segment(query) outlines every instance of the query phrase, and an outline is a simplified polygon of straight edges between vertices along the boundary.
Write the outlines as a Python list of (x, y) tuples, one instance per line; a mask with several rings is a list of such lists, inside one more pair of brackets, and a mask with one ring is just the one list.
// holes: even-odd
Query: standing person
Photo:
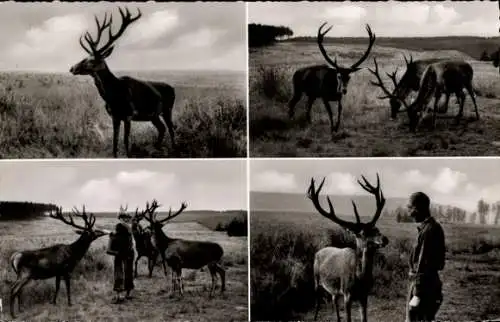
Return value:
[[(108, 246), (108, 254), (114, 256), (114, 284), (113, 289), (116, 293), (116, 295), (111, 302), (115, 303), (120, 303), (124, 301), (124, 299), (131, 299), (132, 298), (130, 294), (134, 288), (133, 277), (133, 263), (134, 259), (133, 240), (132, 230), (129, 224), (131, 217), (126, 214), (122, 213), (118, 215), (119, 222), (115, 227), (115, 232), (110, 234), (110, 240)], [(122, 296), (122, 292), (126, 292), (125, 298)]]
[(438, 273), (445, 267), (445, 252), (446, 252), (444, 231), (439, 223), (431, 216), (430, 209), (430, 199), (424, 192), (416, 192), (411, 195), (408, 206), (409, 215), (419, 224), (418, 228), (418, 236), (409, 261), (410, 271), (409, 275), (410, 279), (406, 319), (407, 322), (421, 321), (433, 321), (443, 301), (442, 284)]

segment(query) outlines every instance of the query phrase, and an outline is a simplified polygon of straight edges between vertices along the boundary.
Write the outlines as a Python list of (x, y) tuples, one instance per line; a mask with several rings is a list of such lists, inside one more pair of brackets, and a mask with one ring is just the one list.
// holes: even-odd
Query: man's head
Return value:
[(118, 215), (118, 219), (122, 222), (125, 223), (129, 223), (131, 220), (131, 216), (125, 213), (121, 213)]
[(425, 193), (421, 192), (415, 192), (410, 196), (408, 206), (409, 215), (417, 222), (421, 222), (430, 216), (430, 199)]

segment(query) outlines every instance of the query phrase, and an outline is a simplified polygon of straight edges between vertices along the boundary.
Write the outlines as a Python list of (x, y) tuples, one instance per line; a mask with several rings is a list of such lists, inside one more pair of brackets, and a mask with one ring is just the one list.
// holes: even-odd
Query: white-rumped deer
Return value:
[[(112, 34), (112, 15), (105, 15), (101, 25), (96, 15), (95, 20), (97, 27), (97, 38), (93, 39), (88, 31), (83, 37), (87, 45), (84, 44), (82, 37), (80, 39), (80, 45), (90, 56), (71, 67), (70, 72), (75, 75), (88, 75), (92, 76), (100, 95), (104, 99), (107, 113), (111, 116), (113, 124), (113, 156), (117, 158), (117, 148), (121, 122), (124, 121), (124, 143), (127, 155), (130, 156), (129, 145), (129, 140), (131, 121), (152, 122), (158, 131), (156, 146), (159, 147), (163, 141), (167, 125), (173, 149), (175, 147), (174, 130), (172, 119), (172, 111), (175, 99), (175, 92), (173, 87), (163, 82), (145, 81), (136, 79), (128, 76), (116, 77), (107, 66), (105, 59), (111, 55), (115, 47), (116, 40), (120, 38), (129, 25), (142, 16), (140, 9), (135, 17), (131, 15), (128, 9), (123, 10), (119, 8), (122, 21), (118, 31)], [(103, 33), (108, 30), (108, 41), (103, 45), (99, 46)], [(161, 121), (162, 117), (165, 123)]]
[[(320, 51), (324, 58), (331, 66), (323, 65), (317, 65), (300, 68), (293, 75), (293, 96), (288, 105), (288, 113), (291, 120), (294, 116), (295, 107), (305, 92), (307, 97), (306, 116), (309, 123), (311, 123), (311, 112), (312, 106), (317, 98), (321, 98), (328, 114), (331, 132), (337, 132), (340, 125), (342, 110), (342, 97), (346, 95), (349, 81), (352, 73), (360, 70), (359, 66), (366, 60), (377, 37), (373, 34), (369, 25), (365, 26), (369, 37), (369, 44), (367, 49), (361, 58), (349, 67), (343, 67), (337, 64), (336, 60), (332, 60), (328, 55), (323, 45), (324, 36), (329, 32), (332, 27), (329, 27), (326, 31), (321, 32), (326, 22), (319, 27), (317, 37), (317, 41)], [(334, 127), (332, 110), (330, 104), (331, 100), (338, 103), (338, 109), (336, 125)]]
[(376, 197), (376, 211), (371, 221), (367, 223), (361, 222), (355, 202), (352, 200), (356, 222), (345, 221), (337, 216), (329, 196), (327, 199), (329, 210), (325, 210), (321, 205), (319, 199), (319, 194), (324, 184), (324, 178), (316, 190), (314, 179), (312, 179), (308, 191), (308, 197), (320, 214), (354, 234), (356, 241), (355, 248), (348, 248), (326, 247), (320, 250), (315, 254), (314, 265), (314, 279), (316, 294), (316, 302), (315, 321), (319, 311), (321, 287), (332, 296), (332, 300), (336, 308), (337, 320), (340, 321), (340, 315), (338, 299), (343, 294), (347, 321), (351, 322), (351, 308), (354, 301), (360, 304), (361, 320), (367, 322), (367, 309), (368, 295), (373, 283), (372, 269), (374, 256), (377, 249), (385, 247), (388, 243), (388, 238), (381, 234), (376, 225), (385, 204), (385, 199), (380, 188), (380, 181), (377, 173), (377, 187), (372, 186), (362, 175), (363, 182), (358, 181), (362, 188)]
[[(435, 63), (450, 60), (443, 58), (437, 58), (419, 59), (414, 61), (411, 55), (409, 61), (406, 56), (403, 56), (406, 66), (405, 72), (393, 90), (392, 95), (400, 98), (398, 99), (390, 98), (391, 115), (391, 119), (396, 119), (397, 115), (400, 111), (401, 104), (400, 100), (405, 100), (412, 91), (418, 92), (420, 88), (420, 83), (423, 75), (428, 65)], [(447, 92), (444, 105), (443, 113), (446, 113), (448, 109), (449, 100), (451, 93)], [(463, 97), (457, 96), (457, 104), (460, 105), (460, 99)]]
[[(440, 98), (443, 93), (455, 93), (460, 103), (460, 108), (455, 120), (458, 123), (462, 117), (465, 99), (465, 95), (463, 89), (465, 88), (469, 94), (475, 107), (476, 119), (479, 120), (479, 114), (472, 85), (473, 74), (473, 70), (470, 64), (464, 61), (451, 61), (451, 60), (433, 63), (427, 66), (420, 82), (420, 88), (416, 98), (411, 104), (407, 104), (404, 99), (392, 94), (386, 87), (379, 73), (378, 65), (375, 57), (374, 60), (374, 70), (370, 69), (368, 70), (377, 78), (377, 82), (371, 81), (372, 85), (376, 86), (381, 88), (385, 95), (380, 97), (382, 99), (388, 98), (400, 101), (406, 108), (409, 120), (409, 127), (411, 132), (415, 132), (422, 118), (423, 114), (427, 112), (427, 105), (434, 96), (434, 107), (432, 111), (432, 126), (435, 127), (436, 115)], [(392, 73), (385, 73), (389, 76), (395, 88), (397, 86), (396, 75), (397, 69)]]
[[(168, 237), (162, 229), (166, 223), (182, 213), (187, 206), (187, 203), (182, 203), (180, 209), (173, 214), (170, 208), (168, 214), (164, 219), (158, 220), (156, 217), (156, 209), (161, 206), (154, 199), (151, 204), (147, 203), (145, 219), (149, 221), (153, 237), (152, 239), (153, 243), (160, 253), (163, 263), (166, 262), (176, 276), (175, 281), (172, 274), (172, 283), (175, 291), (176, 285), (181, 297), (183, 294), (182, 269), (198, 269), (207, 266), (211, 275), (212, 281), (209, 297), (212, 297), (216, 287), (217, 274), (219, 274), (221, 281), (221, 295), (225, 290), (225, 270), (220, 263), (224, 253), (222, 248), (219, 244), (212, 242), (187, 240)], [(166, 269), (164, 274), (167, 276)]]
[(71, 306), (70, 276), (75, 267), (80, 261), (86, 253), (93, 241), (102, 236), (109, 234), (109, 231), (94, 228), (96, 217), (91, 213), (87, 214), (84, 206), (81, 214), (75, 207), (72, 213), (84, 220), (84, 226), (75, 223), (70, 213), (66, 219), (60, 207), (57, 211), (49, 213), (49, 217), (57, 219), (70, 226), (76, 228), (75, 232), (81, 236), (71, 244), (57, 244), (52, 246), (34, 250), (17, 251), (12, 254), (10, 260), (11, 265), (14, 271), (17, 275), (17, 279), (13, 284), (10, 291), (10, 312), (13, 318), (15, 317), (14, 310), (14, 303), (16, 296), (18, 300), (18, 308), (21, 312), (21, 292), (23, 287), (31, 280), (41, 280), (55, 277), (55, 292), (52, 301), (55, 304), (60, 285), (61, 278), (65, 280), (68, 305)]

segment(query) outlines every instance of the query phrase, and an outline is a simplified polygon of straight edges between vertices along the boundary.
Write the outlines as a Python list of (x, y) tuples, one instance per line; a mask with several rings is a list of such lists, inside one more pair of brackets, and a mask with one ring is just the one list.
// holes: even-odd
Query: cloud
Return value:
[(328, 194), (349, 195), (354, 194), (360, 191), (360, 189), (356, 181), (356, 179), (353, 175), (349, 173), (334, 172), (329, 174), (326, 180), (325, 185), (327, 185), (325, 190)]
[(360, 20), (365, 17), (367, 13), (366, 9), (359, 6), (353, 5), (342, 5), (338, 7), (331, 7), (326, 9), (324, 13), (324, 17), (328, 19), (341, 20)]
[(461, 17), (460, 16), (453, 7), (446, 7), (441, 4), (435, 4), (430, 11), (429, 22), (436, 23), (442, 25), (448, 25), (453, 22), (459, 19)]
[(175, 29), (179, 23), (179, 18), (177, 12), (173, 10), (162, 10), (160, 11), (154, 12), (150, 15), (137, 21), (137, 23), (125, 34), (121, 44), (125, 45), (136, 44), (140, 44), (144, 45), (160, 38)]
[(434, 181), (432, 182), (431, 187), (436, 191), (445, 194), (449, 194), (453, 192), (459, 185), (463, 183), (467, 180), (467, 176), (459, 171), (455, 171), (449, 168), (443, 168), (438, 174)]
[(294, 174), (290, 173), (283, 173), (273, 170), (270, 170), (259, 173), (252, 177), (251, 189), (258, 191), (285, 192), (289, 192), (294, 190), (298, 188), (297, 182)]
[(176, 39), (173, 45), (183, 50), (192, 49), (210, 48), (218, 39), (222, 35), (227, 31), (223, 30), (214, 28), (203, 27), (188, 33), (181, 36)]
[(420, 25), (424, 25), (428, 22), (430, 10), (431, 10), (429, 5), (424, 3), (413, 2), (411, 3), (398, 3), (398, 5), (391, 6), (388, 10), (384, 10), (384, 17), (379, 17), (389, 21), (394, 24), (402, 24), (400, 23), (408, 24), (408, 23)]

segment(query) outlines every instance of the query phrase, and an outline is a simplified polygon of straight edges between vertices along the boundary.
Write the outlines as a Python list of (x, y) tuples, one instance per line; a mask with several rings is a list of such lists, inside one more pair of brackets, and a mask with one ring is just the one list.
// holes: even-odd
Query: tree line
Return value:
[[(466, 223), (485, 224), (500, 225), (500, 202), (489, 204), (482, 199), (479, 200), (475, 211), (468, 216), (466, 211), (458, 207), (438, 205), (431, 205), (431, 215), (435, 217), (439, 221), (445, 223)], [(402, 206), (399, 206), (391, 211), (386, 211), (386, 215), (393, 216), (397, 222), (413, 222), (413, 219), (410, 217), (406, 208)]]
[(283, 26), (278, 26), (259, 24), (252, 23), (248, 25), (248, 45), (252, 48), (257, 47), (268, 46), (273, 44), (277, 41), (283, 39), (293, 36), (293, 31), (289, 27)]
[(31, 219), (45, 215), (46, 212), (56, 210), (58, 205), (52, 204), (39, 203), (31, 202), (24, 202), (4, 201), (0, 203), (0, 220), (8, 220)]

